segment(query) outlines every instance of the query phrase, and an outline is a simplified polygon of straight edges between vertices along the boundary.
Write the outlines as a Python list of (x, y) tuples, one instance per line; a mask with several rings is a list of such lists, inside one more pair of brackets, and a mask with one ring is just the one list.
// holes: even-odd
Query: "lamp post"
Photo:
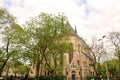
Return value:
[[(107, 63), (105, 62), (106, 73), (107, 79), (108, 80), (109, 80), (109, 75)], [(97, 41), (102, 41), (102, 46), (104, 50), (103, 40), (106, 36), (105, 35), (100, 39)]]

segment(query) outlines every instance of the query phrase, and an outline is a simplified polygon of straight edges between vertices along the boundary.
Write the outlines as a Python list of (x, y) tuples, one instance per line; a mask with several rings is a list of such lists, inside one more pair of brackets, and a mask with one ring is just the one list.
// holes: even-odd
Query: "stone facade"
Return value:
[(65, 65), (64, 68), (64, 75), (68, 76), (67, 77), (67, 80), (84, 80), (84, 79), (86, 76), (92, 74), (90, 75), (94, 75), (94, 73), (93, 66), (91, 64), (93, 63), (93, 59), (92, 52), (89, 47), (82, 38), (81, 38), (76, 34), (78, 33), (74, 33), (70, 38), (70, 42), (72, 43), (73, 47), (73, 52), (67, 53), (65, 53), (65, 57), (64, 64)]

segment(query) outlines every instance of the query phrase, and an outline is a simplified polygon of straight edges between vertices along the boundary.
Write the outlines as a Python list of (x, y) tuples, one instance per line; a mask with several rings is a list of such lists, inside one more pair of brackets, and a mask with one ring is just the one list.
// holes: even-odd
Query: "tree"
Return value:
[[(6, 9), (2, 8), (0, 8), (0, 31), (4, 32), (3, 31), (6, 27), (11, 25), (14, 24), (15, 20), (15, 17), (13, 15), (9, 14), (9, 13)], [(3, 69), (7, 62), (9, 58), (9, 57), (8, 55), (6, 59), (5, 60), (5, 56), (6, 54), (3, 53), (5, 52), (4, 49), (1, 48), (3, 47), (0, 48), (4, 51), (2, 51), (2, 54), (0, 55), (4, 56), (2, 59), (4, 60), (1, 62), (0, 72), (0, 76), (1, 76)], [(8, 53), (9, 39), (6, 43), (6, 53)], [(4, 36), (0, 34), (1, 38), (2, 37)], [(3, 62), (3, 66), (2, 64)], [(0, 33), (1, 33), (2, 32), (0, 32)], [(7, 32), (6, 31), (6, 33), (7, 33)]]
[(16, 57), (12, 55), (19, 52), (20, 52), (20, 45), (21, 47), (23, 42), (22, 39), (23, 39), (22, 36), (23, 32), (24, 32), (21, 26), (17, 24), (13, 23), (15, 24), (11, 24), (10, 26), (5, 27), (1, 33), (2, 35), (3, 49), (4, 53), (3, 51), (4, 59), (5, 59), (1, 67), (0, 68), (0, 72), (1, 70), (0, 75), (1, 75), (3, 70), (9, 59), (13, 58), (11, 57)]
[(117, 67), (119, 68), (118, 72), (119, 70), (120, 72), (120, 32), (110, 32), (109, 35), (109, 40), (112, 44), (112, 48), (114, 51), (114, 55), (117, 57), (118, 63)]
[(97, 63), (96, 56), (95, 52), (96, 54), (97, 50), (95, 50), (96, 48), (97, 47), (95, 41), (96, 43), (96, 39), (94, 38), (92, 38), (92, 41), (91, 50), (93, 54), (94, 59), (93, 57), (94, 60), (93, 64), (94, 70), (96, 75), (98, 75), (96, 67)]
[[(111, 32), (109, 35), (111, 42), (114, 46), (115, 54), (116, 58), (117, 56), (120, 63), (120, 32)], [(119, 65), (120, 67), (120, 64)]]
[(52, 71), (52, 74), (56, 74), (57, 70), (62, 70), (64, 67), (64, 53), (68, 53), (73, 50), (72, 47), (72, 46), (69, 42), (65, 42), (63, 39), (64, 42), (60, 41), (62, 40), (57, 40), (56, 42), (52, 43), (53, 44), (49, 46), (49, 49), (46, 53), (46, 58), (49, 60), (46, 60), (45, 64), (47, 65), (46, 68), (47, 70)]
[[(11, 64), (10, 68), (12, 72), (13, 72), (15, 77), (16, 77), (17, 74), (21, 75), (27, 74), (27, 66), (25, 66), (22, 62), (18, 60), (13, 58)], [(24, 71), (24, 72), (23, 73), (23, 71)], [(22, 73), (23, 74), (21, 74), (21, 73)]]
[(104, 78), (107, 74), (106, 73), (106, 63), (107, 65), (108, 71), (108, 73), (109, 71), (108, 76), (113, 78), (117, 76), (119, 76), (119, 71), (118, 64), (118, 60), (114, 58), (115, 59), (108, 60), (104, 62), (101, 64), (101, 69), (102, 75)]
[(118, 74), (118, 68), (117, 70), (118, 60), (116, 59), (113, 59), (109, 60), (105, 63), (107, 63), (110, 74), (114, 77), (115, 76)]
[[(64, 47), (64, 45), (63, 45), (59, 47), (58, 46), (64, 43), (62, 42), (65, 41), (68, 39), (70, 31), (69, 26), (70, 26), (66, 17), (62, 14), (55, 15), (43, 13), (42, 13), (36, 17), (32, 18), (31, 20), (26, 23), (25, 28), (26, 26), (28, 33), (32, 36), (29, 39), (29, 44), (30, 42), (33, 47), (34, 45), (34, 49), (31, 50), (34, 55), (35, 56), (33, 60), (35, 61), (33, 63), (37, 64), (36, 65), (36, 71), (37, 77), (39, 77), (40, 67), (40, 65), (45, 65), (50, 69), (51, 69), (49, 61), (49, 55), (55, 54), (56, 55), (58, 54), (55, 52), (59, 52), (60, 50), (59, 48), (62, 47)], [(58, 56), (54, 56), (54, 60), (56, 57)], [(58, 49), (54, 49), (57, 47)], [(52, 54), (51, 52), (50, 50), (52, 50)], [(56, 50), (58, 51), (55, 51)], [(55, 63), (56, 65), (56, 62)]]
[[(94, 63), (93, 64), (96, 75), (100, 76), (101, 74), (101, 63), (102, 57), (106, 55), (107, 53), (104, 47), (103, 38), (105, 37), (102, 37), (102, 39), (93, 38), (92, 41), (91, 50), (92, 48), (94, 59)], [(98, 40), (99, 42), (101, 40), (100, 44), (98, 44)], [(96, 68), (96, 66), (97, 66), (97, 67)]]

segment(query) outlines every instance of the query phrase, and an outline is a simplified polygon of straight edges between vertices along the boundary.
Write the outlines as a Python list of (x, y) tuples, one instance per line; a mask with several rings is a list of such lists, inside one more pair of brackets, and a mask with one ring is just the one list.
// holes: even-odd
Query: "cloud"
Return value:
[(87, 0), (74, 0), (77, 5), (79, 6), (83, 5), (87, 3)]
[[(16, 2), (16, 0), (12, 0), (13, 6), (12, 4), (9, 10), (14, 14), (12, 15), (14, 15), (18, 18), (21, 23), (26, 19), (31, 16), (36, 16), (41, 12), (55, 13), (62, 12), (69, 14), (67, 15), (73, 14), (73, 8), (74, 10), (75, 9), (75, 6), (75, 5), (71, 7), (67, 4), (69, 3), (70, 4), (74, 4), (72, 2), (70, 3), (67, 1), (59, 1), (53, 0), (49, 1), (43, 0), (39, 1), (41, 0), (32, 1), (34, 0), (26, 0), (22, 1), (22, 6), (20, 6), (19, 2), (20, 4), (21, 0), (17, 0)], [(74, 11), (75, 13), (76, 11), (75, 10)], [(67, 5), (64, 5), (65, 4)]]
[(23, 7), (23, 1), (25, 0), (10, 0), (12, 4), (12, 6), (18, 6)]
[[(80, 16), (79, 15), (77, 19), (76, 17), (77, 25), (78, 25), (77, 27), (79, 31), (78, 31), (80, 36), (89, 40), (90, 38), (94, 36), (99, 37), (104, 35), (111, 31), (119, 31), (120, 29), (120, 15), (119, 17), (120, 11), (120, 1), (118, 0), (87, 0), (86, 4), (84, 4), (78, 8), (82, 8), (82, 6), (86, 7), (82, 10), (85, 12), (84, 10), (88, 9), (90, 11), (89, 14), (84, 16), (84, 18), (83, 18)], [(81, 28), (82, 25), (82, 30)]]
[(0, 7), (3, 7), (4, 1), (5, 0), (0, 0)]
[[(44, 12), (56, 14), (56, 13), (61, 12), (65, 13), (69, 20), (73, 28), (74, 28), (75, 24), (76, 25), (78, 33), (78, 34), (84, 38), (88, 38), (87, 39), (91, 38), (91, 36), (99, 36), (103, 35), (110, 31), (116, 31), (120, 30), (120, 0), (10, 0), (11, 5), (9, 5), (9, 8), (8, 10), (15, 16), (16, 16), (20, 24), (24, 23), (29, 17), (33, 17), (38, 15), (40, 12)], [(3, 5), (3, 2), (4, 4), (8, 5), (9, 4), (5, 3), (4, 2), (4, 0), (0, 1), (0, 5)]]
[(84, 26), (91, 31), (91, 33), (97, 34), (101, 33), (100, 34), (111, 31), (116, 31), (120, 30), (120, 15), (119, 17), (120, 11), (120, 1), (118, 0), (88, 0), (89, 7), (93, 10), (86, 18), (87, 18), (85, 22), (85, 25)]

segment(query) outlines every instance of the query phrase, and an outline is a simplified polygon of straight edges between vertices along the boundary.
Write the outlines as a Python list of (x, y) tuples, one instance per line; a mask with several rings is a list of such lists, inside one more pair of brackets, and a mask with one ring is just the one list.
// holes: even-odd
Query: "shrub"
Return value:
[(48, 76), (40, 76), (39, 80), (64, 80), (65, 78), (65, 76), (63, 75), (50, 75)]
[(64, 80), (65, 78), (65, 76), (63, 75), (55, 75), (54, 78), (56, 80)]
[(87, 75), (86, 80), (92, 80), (90, 79), (99, 80), (101, 79), (97, 76), (88, 76)]

